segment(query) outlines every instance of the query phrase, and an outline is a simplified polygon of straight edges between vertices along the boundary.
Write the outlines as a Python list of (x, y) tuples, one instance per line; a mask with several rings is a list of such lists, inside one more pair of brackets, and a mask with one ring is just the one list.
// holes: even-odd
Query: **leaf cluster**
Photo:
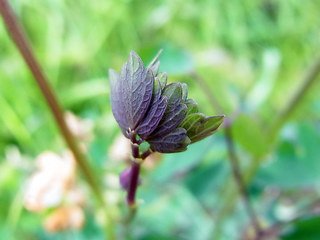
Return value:
[(163, 72), (159, 72), (160, 63), (159, 59), (160, 51), (146, 69), (141, 59), (134, 51), (130, 51), (128, 60), (121, 68), (120, 74), (110, 68), (109, 75), (111, 90), (110, 94), (112, 110), (113, 114), (121, 129), (124, 135), (134, 143), (145, 141), (149, 143), (151, 150), (163, 153), (172, 153), (185, 151), (188, 145), (201, 140), (213, 134), (223, 122), (224, 115), (208, 117), (199, 112), (197, 103), (192, 99), (188, 99), (188, 86), (184, 83), (178, 82), (167, 84), (167, 73)]

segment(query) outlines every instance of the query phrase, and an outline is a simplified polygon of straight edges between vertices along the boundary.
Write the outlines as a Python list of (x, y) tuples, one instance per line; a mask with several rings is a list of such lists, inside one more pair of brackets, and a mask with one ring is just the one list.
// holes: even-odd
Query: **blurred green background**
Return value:
[[(10, 1), (28, 36), (35, 53), (64, 109), (71, 111), (80, 118), (90, 121), (93, 126), (90, 133), (93, 137), (86, 144), (88, 157), (110, 205), (106, 206), (112, 220), (105, 223), (91, 192), (87, 188), (84, 207), (86, 221), (82, 230), (66, 230), (55, 233), (49, 233), (43, 229), (43, 221), (53, 208), (34, 214), (23, 207), (23, 196), (28, 179), (36, 170), (35, 160), (38, 155), (47, 150), (60, 154), (66, 147), (49, 109), (30, 72), (8, 34), (4, 22), (0, 23), (0, 239), (105, 239), (104, 225), (109, 224), (115, 231), (118, 239), (138, 239), (149, 240), (172, 239), (218, 239), (226, 240), (247, 239), (252, 227), (232, 178), (223, 128), (216, 134), (203, 141), (189, 147), (187, 152), (165, 156), (150, 167), (143, 167), (143, 183), (138, 190), (138, 198), (142, 200), (136, 217), (130, 224), (124, 224), (120, 221), (127, 213), (125, 202), (125, 194), (114, 179), (127, 165), (126, 161), (115, 161), (109, 151), (120, 131), (112, 115), (109, 99), (108, 68), (119, 70), (131, 50), (137, 51), (147, 66), (159, 49), (163, 49), (160, 70), (168, 72), (169, 82), (180, 81), (189, 85), (189, 96), (198, 102), (201, 110), (207, 115), (223, 114), (232, 119), (232, 132), (243, 175), (248, 181), (248, 191), (263, 226), (267, 227), (279, 221), (289, 222), (277, 237), (281, 239), (320, 239), (318, 208), (309, 205), (320, 197), (320, 85), (318, 79), (305, 91), (306, 77), (320, 57), (320, 2), (309, 0), (263, 1), (183, 0), (172, 1), (120, 0), (91, 1), (79, 0), (14, 0)], [(86, 189), (86, 181), (79, 172), (77, 183)], [(306, 212), (308, 217), (292, 221), (301, 212)], [(214, 97), (221, 109), (211, 105)], [(284, 114), (291, 105), (289, 118)], [(293, 99), (298, 99), (297, 104), (290, 105)]]

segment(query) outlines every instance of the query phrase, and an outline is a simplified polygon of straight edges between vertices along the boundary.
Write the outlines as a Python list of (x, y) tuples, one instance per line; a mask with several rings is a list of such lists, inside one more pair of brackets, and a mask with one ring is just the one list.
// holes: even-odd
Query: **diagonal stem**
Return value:
[[(87, 180), (90, 187), (100, 205), (104, 208), (104, 202), (103, 197), (94, 175), (85, 158), (81, 152), (72, 134), (67, 126), (63, 116), (63, 112), (53, 91), (47, 79), (35, 57), (26, 35), (23, 30), (19, 22), (7, 0), (0, 0), (0, 12), (3, 18), (8, 31), (21, 54), (33, 75), (35, 80), (43, 95), (53, 115), (57, 125), (59, 128), (65, 141), (72, 152), (79, 166)], [(113, 236), (113, 229), (109, 229), (110, 236)]]
[[(239, 192), (242, 198), (245, 209), (251, 220), (251, 222), (255, 230), (255, 235), (257, 239), (258, 239), (262, 230), (259, 221), (258, 217), (255, 211), (247, 191), (245, 182), (239, 167), (239, 160), (237, 155), (235, 151), (231, 128), (232, 126), (232, 119), (226, 119), (224, 125), (226, 144), (229, 156), (229, 160), (232, 172), (233, 177)], [(192, 73), (191, 75), (195, 80), (203, 91), (208, 99), (212, 107), (222, 113), (223, 109), (219, 102), (212, 93), (208, 85), (204, 79), (200, 75), (196, 73)]]
[(225, 125), (225, 135), (226, 143), (227, 147), (232, 171), (234, 179), (238, 188), (239, 193), (241, 196), (243, 200), (244, 206), (251, 220), (252, 225), (255, 231), (255, 235), (256, 239), (259, 239), (260, 234), (262, 233), (262, 229), (259, 222), (259, 219), (255, 211), (246, 188), (246, 185), (242, 176), (241, 171), (240, 173), (239, 160), (237, 154), (236, 154), (231, 131), (230, 125), (227, 123)]
[[(318, 58), (307, 73), (303, 79), (301, 88), (295, 93), (289, 102), (286, 108), (279, 114), (274, 123), (270, 128), (269, 133), (266, 137), (271, 144), (274, 143), (279, 132), (296, 108), (301, 102), (305, 96), (310, 90), (318, 78), (320, 73), (320, 58)], [(223, 219), (227, 217), (233, 209), (238, 196), (231, 190), (227, 192), (224, 203), (221, 209), (222, 209), (218, 214), (218, 225), (221, 225)], [(244, 174), (245, 183), (248, 185), (252, 180), (258, 169), (261, 163), (264, 159), (264, 156), (253, 156), (250, 166), (246, 170)], [(215, 231), (215, 236), (219, 236), (219, 231)]]
[(279, 114), (274, 123), (271, 127), (270, 129), (270, 133), (268, 136), (268, 141), (273, 142), (278, 134), (283, 125), (284, 125), (296, 108), (300, 103), (316, 81), (317, 80), (320, 73), (320, 58), (315, 61), (315, 62), (306, 75), (302, 81), (302, 85), (289, 102), (285, 109)]

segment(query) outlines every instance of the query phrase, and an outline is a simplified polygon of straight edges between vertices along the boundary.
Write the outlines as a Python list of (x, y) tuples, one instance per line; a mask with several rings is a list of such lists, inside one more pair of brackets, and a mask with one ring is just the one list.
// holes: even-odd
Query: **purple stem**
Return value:
[(132, 154), (133, 158), (140, 158), (139, 149), (139, 145), (135, 144), (131, 144)]
[(141, 153), (141, 158), (144, 160), (146, 158), (153, 152), (149, 150), (151, 149), (148, 149), (147, 151), (142, 154)]
[(127, 203), (129, 207), (134, 208), (135, 206), (135, 198), (136, 192), (138, 185), (138, 181), (140, 169), (140, 164), (133, 161), (132, 160), (131, 171), (130, 182), (128, 190), (127, 199)]

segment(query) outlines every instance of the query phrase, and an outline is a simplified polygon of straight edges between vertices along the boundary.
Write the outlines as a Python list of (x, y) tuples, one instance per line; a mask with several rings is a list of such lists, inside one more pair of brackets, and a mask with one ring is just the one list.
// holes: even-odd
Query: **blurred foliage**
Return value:
[[(319, 41), (320, 35), (319, 1), (305, 0), (293, 0), (281, 1), (269, 0), (253, 1), (193, 0), (161, 1), (125, 0), (93, 1), (76, 0), (10, 0), (28, 36), (39, 61), (44, 69), (63, 107), (80, 117), (91, 120), (94, 125), (93, 136), (88, 152), (90, 163), (94, 168), (110, 204), (107, 209), (115, 219), (111, 223), (121, 239), (159, 240), (164, 239), (211, 239), (214, 234), (217, 239), (240, 239), (246, 230), (250, 231), (249, 220), (239, 199), (235, 198), (234, 208), (217, 224), (216, 219), (222, 206), (228, 203), (224, 191), (235, 189), (231, 176), (223, 131), (205, 141), (191, 146), (186, 153), (167, 155), (152, 168), (143, 168), (143, 183), (138, 190), (138, 198), (142, 200), (136, 217), (128, 227), (121, 224), (120, 218), (126, 214), (125, 197), (117, 184), (109, 180), (118, 175), (126, 166), (126, 161), (115, 161), (110, 154), (110, 148), (120, 131), (111, 113), (107, 72), (109, 67), (118, 70), (131, 50), (135, 50), (147, 64), (160, 48), (164, 49), (161, 59), (161, 71), (168, 72), (170, 82), (179, 81), (187, 83), (189, 87), (189, 95), (197, 101), (202, 111), (207, 115), (224, 114), (234, 118), (232, 129), (242, 167), (251, 166), (253, 159), (259, 159), (260, 169), (250, 185), (250, 195), (262, 222), (268, 226), (279, 221), (292, 219), (296, 213), (319, 197), (320, 170), (320, 101), (319, 97), (320, 85), (318, 80), (299, 103), (289, 121), (283, 127), (273, 142), (268, 137), (274, 122), (304, 83), (303, 78), (320, 55)], [(29, 71), (11, 40), (1, 20), (0, 30), (0, 239), (104, 239), (103, 217), (95, 202), (88, 196), (85, 227), (80, 231), (66, 231), (52, 235), (43, 230), (42, 223), (47, 213), (30, 213), (23, 206), (23, 192), (28, 178), (35, 170), (34, 160), (42, 151), (49, 150), (59, 153), (65, 149), (65, 145), (46, 104)], [(283, 234), (283, 239), (319, 239), (319, 216), (308, 220), (302, 219), (290, 224)], [(222, 113), (218, 108), (213, 109), (198, 83), (190, 76), (194, 71), (202, 77), (222, 108)], [(80, 176), (77, 180), (85, 187), (85, 180)]]

